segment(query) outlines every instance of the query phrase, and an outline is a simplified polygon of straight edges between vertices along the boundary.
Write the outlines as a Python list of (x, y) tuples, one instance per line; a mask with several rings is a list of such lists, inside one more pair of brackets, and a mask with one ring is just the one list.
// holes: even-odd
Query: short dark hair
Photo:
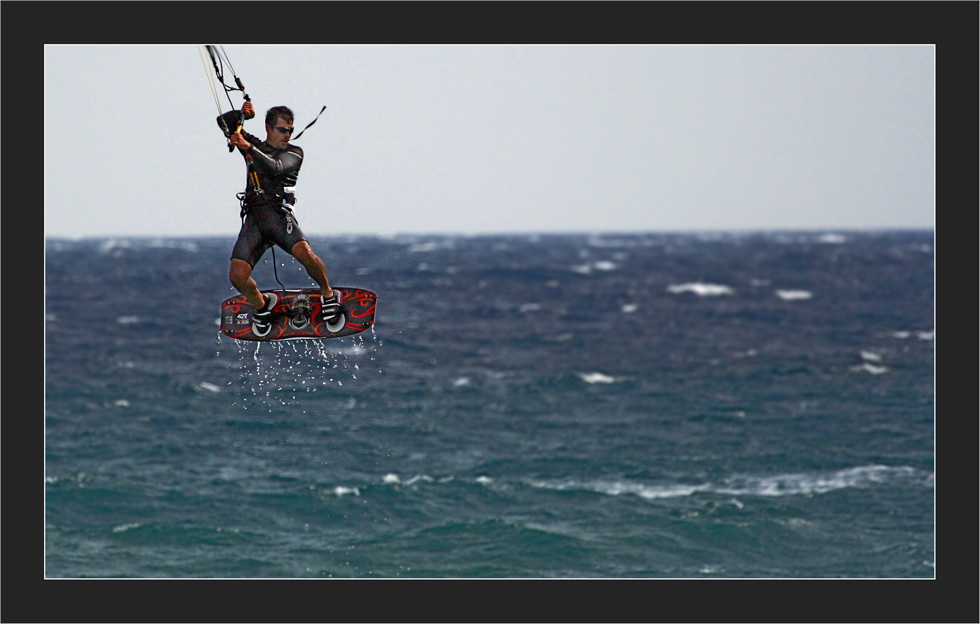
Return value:
[(292, 110), (285, 106), (276, 106), (269, 109), (266, 113), (265, 124), (269, 126), (275, 126), (277, 119), (281, 118), (285, 121), (290, 123), (294, 122), (294, 116)]

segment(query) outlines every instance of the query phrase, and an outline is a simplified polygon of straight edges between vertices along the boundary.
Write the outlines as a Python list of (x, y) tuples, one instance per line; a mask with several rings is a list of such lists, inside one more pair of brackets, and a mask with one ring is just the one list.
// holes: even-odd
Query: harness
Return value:
[[(285, 192), (273, 194), (272, 198), (275, 203), (276, 208), (285, 213), (292, 215), (296, 199), (295, 193), (284, 191)], [(245, 190), (236, 194), (236, 198), (240, 201), (240, 218), (244, 221), (251, 207), (247, 198), (248, 194)], [(265, 192), (259, 187), (257, 179), (252, 182), (256, 185), (252, 188), (255, 193), (265, 195)], [(255, 172), (249, 175), (251, 179)]]

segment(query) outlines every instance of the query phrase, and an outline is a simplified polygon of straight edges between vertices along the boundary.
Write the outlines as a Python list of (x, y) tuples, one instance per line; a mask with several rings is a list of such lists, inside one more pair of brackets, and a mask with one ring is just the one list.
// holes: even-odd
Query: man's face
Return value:
[(266, 125), (267, 135), (267, 143), (276, 149), (283, 149), (290, 138), (293, 127), (293, 122), (287, 122), (282, 117), (278, 117), (274, 125)]

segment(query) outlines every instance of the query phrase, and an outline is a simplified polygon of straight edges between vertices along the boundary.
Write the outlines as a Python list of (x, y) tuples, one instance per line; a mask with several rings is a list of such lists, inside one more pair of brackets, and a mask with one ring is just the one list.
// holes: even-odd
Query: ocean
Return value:
[[(226, 278), (233, 238), (46, 239), (45, 243), (44, 576), (48, 579), (933, 579), (935, 575), (935, 232), (927, 231), (362, 236), (310, 237), (335, 286), (361, 287), (379, 293), (376, 325), (363, 333), (339, 339), (266, 343), (236, 341), (218, 332), (220, 301), (235, 294)], [(266, 254), (254, 274), (262, 289), (314, 286), (300, 265), (279, 249)]]

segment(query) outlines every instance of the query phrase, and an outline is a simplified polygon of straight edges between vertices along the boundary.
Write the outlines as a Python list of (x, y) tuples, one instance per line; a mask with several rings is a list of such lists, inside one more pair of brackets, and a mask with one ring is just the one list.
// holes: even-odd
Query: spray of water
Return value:
[[(325, 392), (357, 382), (362, 370), (382, 372), (378, 357), (382, 342), (372, 326), (371, 331), (338, 339), (255, 342), (232, 340), (237, 356), (228, 363), (228, 371), (238, 373), (226, 383), (233, 392), (233, 403), (244, 409), (264, 408), (269, 411), (278, 406), (295, 406), (319, 392)], [(221, 357), (222, 337), (218, 332), (216, 357)]]

